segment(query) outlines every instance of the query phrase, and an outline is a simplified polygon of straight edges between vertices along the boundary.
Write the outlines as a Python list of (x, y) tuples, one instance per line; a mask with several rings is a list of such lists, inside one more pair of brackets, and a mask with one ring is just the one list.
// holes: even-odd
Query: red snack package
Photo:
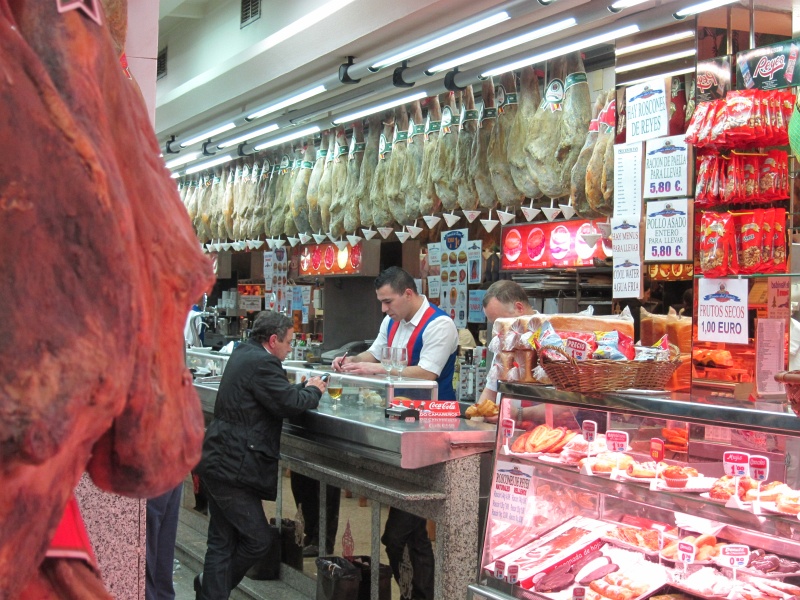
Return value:
[(755, 210), (735, 215), (738, 257), (741, 274), (751, 274), (761, 272), (762, 268), (762, 241), (763, 209), (753, 209)]
[(753, 137), (753, 142), (760, 142), (761, 146), (771, 144), (774, 134), (772, 108), (770, 104), (769, 93), (759, 90), (753, 90), (759, 108), (758, 112), (759, 116), (754, 126)]
[(779, 157), (775, 155), (775, 151), (770, 151), (766, 157), (762, 159), (759, 178), (759, 194), (763, 200), (773, 200), (779, 198), (780, 182), (781, 175), (780, 172)]
[(773, 234), (772, 265), (772, 271), (778, 273), (784, 273), (787, 271), (786, 248), (786, 237), (785, 233), (786, 223), (786, 210), (783, 208), (774, 208)]
[(740, 156), (742, 163), (743, 189), (743, 202), (754, 202), (759, 192), (759, 182), (760, 162), (758, 156), (749, 155)]
[(725, 236), (726, 223), (725, 218), (730, 219), (730, 215), (726, 213), (720, 214), (712, 212), (703, 212), (701, 220), (701, 226), (699, 256), (700, 272), (710, 277), (720, 277), (725, 275), (727, 271), (726, 266), (728, 255)]
[(556, 331), (564, 342), (566, 352), (576, 360), (585, 360), (591, 358), (592, 353), (597, 349), (597, 339), (594, 333), (568, 331)]
[(715, 165), (717, 161), (717, 156), (713, 155), (697, 156), (697, 176), (695, 196), (695, 206), (712, 206), (709, 198), (712, 184), (711, 183), (712, 177), (715, 177)]
[[(728, 91), (725, 100), (725, 117), (719, 125), (724, 133), (725, 142), (732, 146), (743, 146), (750, 142), (752, 138), (756, 111), (754, 99), (748, 91)], [(712, 130), (712, 138), (716, 134)]]
[(687, 102), (684, 78), (680, 76), (671, 78), (671, 90), (669, 108), (669, 122), (668, 135), (672, 136), (683, 133), (685, 126), (685, 117)]
[(761, 267), (757, 272), (771, 272), (773, 263), (773, 244), (774, 238), (773, 231), (775, 216), (775, 208), (764, 209), (763, 216), (762, 231)]
[(685, 141), (696, 146), (700, 146), (699, 140), (700, 140), (699, 134), (703, 126), (705, 120), (713, 103), (711, 102), (704, 102), (699, 104), (698, 104), (687, 126)]
[[(706, 135), (701, 136), (708, 140), (707, 144), (717, 147), (723, 146), (727, 144), (726, 125), (727, 119), (726, 104), (726, 100), (715, 101), (715, 107), (713, 113), (713, 117)], [(704, 126), (703, 134), (706, 132), (706, 127)]]

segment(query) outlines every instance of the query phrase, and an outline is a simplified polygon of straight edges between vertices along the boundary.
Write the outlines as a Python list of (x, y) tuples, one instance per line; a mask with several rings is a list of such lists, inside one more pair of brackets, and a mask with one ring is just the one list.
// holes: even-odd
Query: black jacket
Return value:
[(272, 355), (259, 343), (249, 340), (234, 350), (225, 368), (216, 401), (213, 420), (206, 431), (201, 461), (197, 468), (200, 475), (251, 489), (267, 501), (276, 499), (281, 430), (283, 418), (297, 415), (318, 405), (322, 393), (316, 387), (290, 384), (278, 358)]

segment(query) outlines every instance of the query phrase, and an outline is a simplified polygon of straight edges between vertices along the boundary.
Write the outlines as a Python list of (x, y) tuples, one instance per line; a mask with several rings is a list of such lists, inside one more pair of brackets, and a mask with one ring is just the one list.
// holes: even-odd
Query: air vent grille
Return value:
[(259, 19), (261, 15), (261, 0), (241, 0), (241, 14), (240, 29)]
[(158, 52), (157, 59), (157, 80), (162, 78), (166, 76), (167, 72), (167, 47)]

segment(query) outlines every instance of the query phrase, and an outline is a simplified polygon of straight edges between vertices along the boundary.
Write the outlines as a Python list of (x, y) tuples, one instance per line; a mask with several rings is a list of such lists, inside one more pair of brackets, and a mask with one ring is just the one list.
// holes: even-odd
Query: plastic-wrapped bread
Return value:
[(666, 324), (666, 332), (668, 336), (669, 342), (677, 346), (681, 353), (691, 353), (692, 347), (692, 317), (668, 317)]

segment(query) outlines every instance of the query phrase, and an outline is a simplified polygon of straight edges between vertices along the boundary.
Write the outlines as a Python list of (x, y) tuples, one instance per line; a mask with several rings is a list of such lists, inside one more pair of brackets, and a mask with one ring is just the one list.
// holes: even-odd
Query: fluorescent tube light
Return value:
[(338, 125), (352, 121), (373, 114), (404, 104), (427, 97), (426, 91), (420, 91), (415, 94), (392, 100), (385, 103), (337, 118), (333, 120), (333, 123)]
[(589, 38), (564, 46), (519, 60), (488, 71), (481, 74), (481, 78), (486, 78), (494, 76), (531, 65), (549, 60), (556, 57), (613, 40), (617, 38), (636, 33), (640, 31), (640, 27), (636, 24), (613, 30), (607, 33)]
[(181, 148), (190, 146), (230, 130), (236, 127), (235, 122), (229, 122), (198, 135), (180, 143)]
[(171, 173), (170, 177), (174, 179), (176, 179), (180, 177), (180, 173), (176, 171), (176, 172)]
[(221, 149), (235, 145), (246, 141), (249, 139), (254, 139), (272, 132), (278, 130), (279, 126), (276, 124), (272, 124), (262, 128), (239, 136), (231, 139), (222, 141), (218, 144), (218, 148)]
[(569, 18), (548, 26), (539, 28), (485, 48), (472, 52), (433, 66), (426, 70), (426, 73), (431, 74), (451, 69), (457, 66), (474, 61), (489, 55), (495, 54), (518, 45), (524, 44), (553, 33), (575, 26), (577, 22), (575, 18)]
[(633, 85), (656, 79), (663, 79), (689, 73), (693, 73), (695, 70), (694, 66), (681, 69), (661, 74), (639, 78), (634, 80), (623, 82), (618, 82), (616, 87)]
[(502, 11), (486, 18), (429, 41), (389, 57), (372, 65), (369, 70), (377, 71), (381, 69), (408, 59), (475, 33), (487, 28), (508, 20), (510, 17), (507, 12)]
[(196, 159), (202, 154), (198, 151), (199, 152), (190, 152), (181, 155), (165, 163), (165, 168), (170, 169), (183, 165)]
[(325, 85), (320, 85), (303, 92), (301, 92), (285, 100), (276, 103), (251, 114), (246, 117), (246, 121), (251, 121), (262, 117), (268, 114), (276, 112), (282, 109), (317, 95), (326, 91)]
[(623, 73), (639, 69), (658, 64), (666, 63), (670, 61), (688, 57), (696, 54), (696, 49), (692, 48), (687, 50), (665, 55), (659, 57), (625, 65), (619, 66), (615, 68), (616, 73)]
[(680, 10), (675, 13), (676, 18), (682, 18), (710, 10), (716, 8), (737, 2), (740, 0), (707, 0), (709, 1), (699, 3)]
[(668, 44), (685, 39), (693, 38), (696, 33), (692, 30), (687, 30), (662, 37), (620, 48), (616, 48), (615, 52), (617, 56), (631, 53), (659, 46)]
[(260, 54), (273, 47), (301, 33), (307, 29), (320, 22), (353, 2), (355, 0), (331, 0), (318, 8), (310, 12), (301, 18), (293, 22), (274, 33), (255, 45), (251, 54), (253, 56)]
[(267, 141), (254, 147), (254, 151), (258, 151), (273, 147), (298, 138), (317, 133), (321, 130), (317, 125), (306, 129), (295, 131), (282, 137)]
[(231, 155), (226, 155), (224, 156), (215, 158), (211, 160), (202, 162), (195, 165), (187, 169), (186, 171), (186, 175), (194, 173), (216, 166), (223, 164), (235, 158)]
[(610, 10), (617, 11), (643, 3), (649, 0), (618, 0), (609, 6)]

